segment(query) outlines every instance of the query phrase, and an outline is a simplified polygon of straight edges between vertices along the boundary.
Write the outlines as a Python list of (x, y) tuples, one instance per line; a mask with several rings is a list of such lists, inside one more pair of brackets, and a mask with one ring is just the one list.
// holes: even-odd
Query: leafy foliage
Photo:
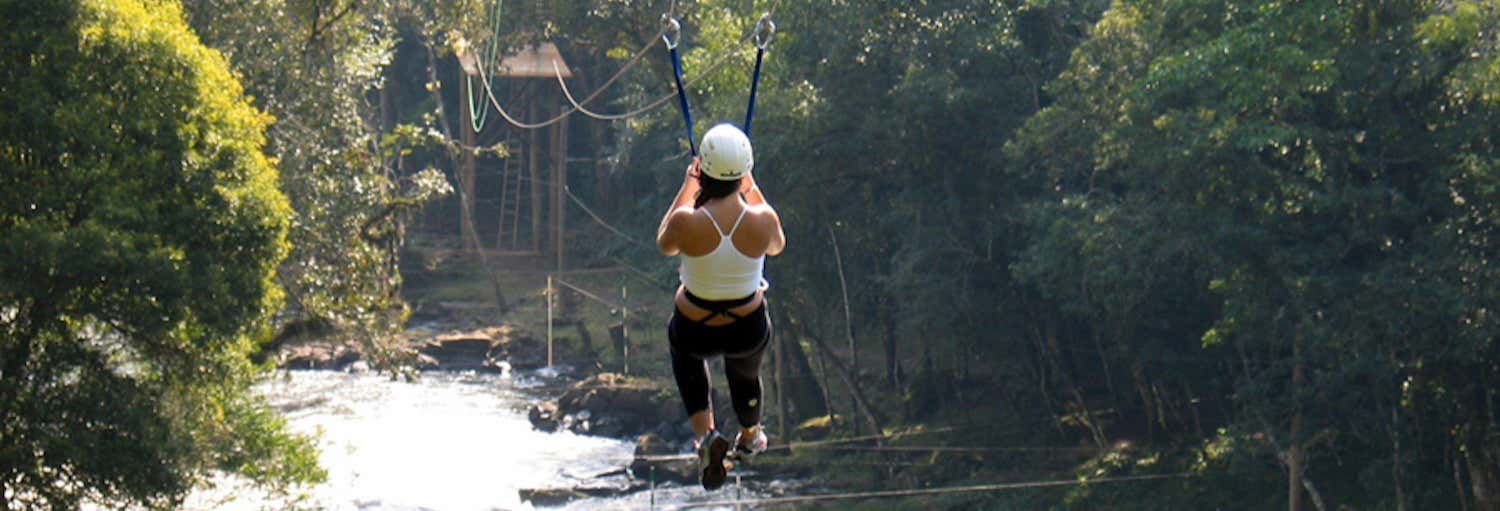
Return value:
[[(1331, 506), (1453, 508), (1499, 489), (1494, 390), (1482, 383), (1495, 380), (1493, 239), (1497, 61), (1495, 2), (1231, 2), (1200, 0), (1065, 1), (946, 1), (904, 3), (848, 1), (780, 4), (782, 24), (765, 69), (754, 136), (759, 180), (785, 219), (792, 248), (769, 269), (785, 335), (801, 340), (843, 338), (842, 293), (835, 266), (848, 274), (854, 338), (852, 377), (898, 420), (931, 420), (947, 412), (1020, 428), (1019, 441), (1090, 442), (1104, 450), (1120, 439), (1213, 452), (1212, 461), (1184, 466), (1284, 491), (1288, 456), (1306, 451), (1299, 473)], [(694, 2), (685, 20), (685, 67), (690, 76), (725, 54), (731, 63), (689, 90), (699, 126), (740, 118), (754, 49), (739, 42), (757, 15), (742, 2)], [(630, 123), (623, 169), (632, 192), (651, 197), (616, 213), (646, 226), (677, 174), (661, 171), (660, 157), (681, 153), (679, 114), (664, 108)], [(1210, 483), (1189, 483), (1170, 491), (1201, 503)], [(1074, 497), (1078, 506), (1119, 504), (1101, 493)], [(1224, 497), (1224, 506), (1263, 507), (1266, 502)], [(596, 10), (600, 16), (624, 16), (623, 1)]]
[[(1468, 452), (1472, 476), (1482, 482), (1495, 468), (1486, 443), (1493, 443), (1495, 418), (1470, 408), (1491, 398), (1471, 386), (1474, 374), (1492, 374), (1495, 353), (1489, 321), (1462, 319), (1486, 315), (1493, 272), (1457, 262), (1470, 250), (1494, 251), (1487, 235), (1453, 224), (1481, 221), (1470, 205), (1494, 200), (1464, 183), (1492, 179), (1494, 103), (1473, 102), (1472, 60), (1490, 35), (1462, 29), (1473, 4), (1447, 12), (1423, 1), (1349, 5), (1336, 2), (1266, 2), (1251, 6), (1217, 2), (1124, 2), (1112, 8), (1055, 84), (1060, 100), (1033, 119), (1011, 148), (1017, 174), (1052, 187), (1032, 205), (1034, 242), (1016, 270), (1066, 303), (1104, 303), (1092, 325), (1110, 325), (1108, 310), (1131, 310), (1153, 294), (1190, 282), (1214, 291), (1186, 305), (1213, 313), (1213, 325), (1201, 333), (1207, 349), (1226, 345), (1236, 352), (1222, 367), (1235, 377), (1217, 384), (1237, 405), (1227, 423), (1267, 440), (1269, 452), (1314, 444), (1312, 480), (1331, 481), (1338, 495), (1366, 507), (1389, 501), (1420, 507), (1452, 507), (1452, 495), (1422, 492), (1412, 473), (1442, 468), (1440, 452)], [(1339, 462), (1354, 453), (1367, 462), (1393, 468), (1387, 478), (1344, 479)], [(1476, 440), (1425, 433), (1453, 429), (1483, 431)], [(1159, 320), (1155, 315), (1126, 318), (1125, 326), (1135, 330)], [(1090, 254), (1101, 248), (1101, 258), (1076, 266), (1064, 254)], [(1161, 353), (1134, 349), (1150, 339), (1122, 337), (1130, 353)], [(1079, 134), (1055, 138), (1070, 126), (1086, 126)], [(1096, 293), (1099, 280), (1123, 283)], [(1478, 33), (1480, 41), (1454, 41)]]
[(331, 333), (360, 340), (380, 362), (391, 355), (388, 339), (400, 329), (406, 310), (399, 296), (398, 250), (404, 238), (403, 215), (427, 200), (449, 190), (434, 172), (400, 173), (393, 163), (408, 141), (388, 135), (396, 127), (393, 117), (381, 115), (391, 108), (371, 92), (380, 90), (397, 43), (397, 14), (409, 7), (400, 2), (361, 2), (289, 0), (234, 1), (196, 0), (186, 3), (190, 22), (208, 45), (222, 50), (244, 81), (248, 93), (275, 119), (269, 130), (267, 149), (274, 157), (282, 178), (280, 185), (294, 211), (289, 233), (291, 252), (278, 269), (276, 278), (291, 299), (277, 318), (285, 337), (304, 331)]
[(208, 469), (236, 472), (273, 486), (319, 479), (307, 440), (290, 435), (248, 390), (254, 371), (246, 356), (267, 336), (266, 321), (282, 299), (272, 275), (287, 251), (288, 203), (276, 186), (277, 174), (262, 150), (268, 117), (248, 104), (222, 56), (198, 43), (172, 2), (126, 0), (57, 1), (0, 3), (0, 59), (8, 68), (0, 82), (0, 166), (0, 352), (0, 507), (73, 509), (83, 500), (170, 508)]

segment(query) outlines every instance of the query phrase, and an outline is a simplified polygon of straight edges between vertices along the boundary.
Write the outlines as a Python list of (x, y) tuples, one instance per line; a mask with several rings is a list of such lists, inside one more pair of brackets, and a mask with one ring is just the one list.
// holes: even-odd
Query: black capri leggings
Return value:
[(709, 326), (684, 317), (676, 309), (668, 323), (668, 331), (673, 371), (686, 411), (689, 416), (709, 408), (711, 388), (707, 359), (722, 355), (732, 404), (740, 424), (745, 427), (759, 425), (761, 417), (762, 392), (760, 369), (764, 352), (772, 336), (772, 328), (765, 302), (761, 306), (747, 316), (727, 325)]

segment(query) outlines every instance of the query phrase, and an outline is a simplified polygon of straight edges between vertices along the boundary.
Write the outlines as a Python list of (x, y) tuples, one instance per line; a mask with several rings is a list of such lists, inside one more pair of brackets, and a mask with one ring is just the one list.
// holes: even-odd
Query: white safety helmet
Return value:
[(740, 129), (729, 123), (722, 123), (713, 127), (706, 132), (700, 144), (700, 172), (711, 178), (724, 181), (735, 181), (750, 172), (754, 164), (753, 153), (749, 139)]

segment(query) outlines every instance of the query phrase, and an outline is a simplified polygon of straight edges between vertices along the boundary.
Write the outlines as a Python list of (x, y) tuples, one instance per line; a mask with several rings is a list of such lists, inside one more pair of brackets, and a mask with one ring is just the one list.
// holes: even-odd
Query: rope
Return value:
[[(666, 24), (656, 34), (649, 38), (649, 43), (634, 54), (625, 66), (596, 90), (581, 102), (576, 101), (563, 79), (557, 61), (553, 62), (555, 77), (561, 89), (573, 110), (595, 119), (608, 121), (628, 119), (638, 116), (655, 109), (666, 103), (673, 95), (665, 95), (638, 109), (620, 114), (602, 114), (588, 110), (583, 106), (602, 92), (623, 75), (625, 71), (632, 67), (660, 40), (667, 30)], [(672, 1), (667, 14), (668, 18), (675, 18), (676, 0)], [(718, 65), (727, 59), (721, 57), (720, 61), (712, 65), (708, 74), (712, 74), (713, 70), (717, 69)]]
[[(964, 428), (954, 427), (944, 427), (927, 430), (899, 432), (890, 434), (870, 435), (817, 441), (795, 442), (770, 446), (765, 452), (797, 449), (802, 448), (877, 440), (894, 439), (903, 437), (956, 431)], [(638, 456), (633, 459), (645, 461), (675, 461), (697, 459), (696, 454), (690, 454), (662, 455), (650, 455)]]
[[(575, 100), (562, 77), (557, 62), (553, 61), (554, 72), (559, 85), (565, 97), (575, 111), (595, 119), (609, 121), (629, 119), (643, 114), (661, 106), (671, 99), (671, 95), (664, 96), (638, 109), (619, 114), (602, 114), (585, 109), (581, 103)], [(588, 102), (593, 96), (585, 98), (584, 103)]]
[[(601, 120), (618, 120), (636, 117), (659, 107), (671, 99), (674, 94), (667, 94), (638, 109), (619, 114), (602, 114), (588, 110), (583, 105), (597, 98), (611, 85), (636, 65), (642, 56), (651, 49), (667, 30), (666, 25), (649, 39), (649, 43), (636, 52), (628, 62), (596, 90), (581, 101), (575, 99), (563, 80), (557, 62), (553, 62), (555, 76), (571, 106), (557, 115), (544, 121), (532, 123), (520, 121), (505, 110), (496, 97), (489, 79), (482, 80), (484, 97), (499, 113), (506, 122), (520, 129), (540, 129), (557, 123), (574, 113), (580, 113)], [(722, 55), (711, 64), (705, 73), (683, 82), (680, 86), (684, 87), (694, 84), (700, 79), (716, 72), (734, 54), (730, 52)], [(488, 73), (485, 69), (485, 63), (481, 60), (476, 64), (482, 77), (489, 77)], [(755, 37), (757, 31), (753, 29), (739, 40), (742, 43)], [(779, 6), (780, 0), (776, 0), (765, 16), (773, 16)], [(676, 0), (669, 7), (668, 17), (675, 17)], [(489, 110), (484, 108), (481, 116), (487, 116)], [(693, 145), (691, 141), (691, 131), (689, 131), (689, 146)], [(498, 40), (498, 35), (493, 39)]]
[(668, 291), (675, 290), (675, 286), (663, 282), (646, 272), (635, 267), (623, 259), (618, 257), (611, 257), (619, 266), (622, 269), (633, 276), (646, 282)]
[[(484, 91), (489, 101), (507, 122), (520, 129), (538, 129), (552, 125), (573, 114), (587, 110), (580, 103), (574, 100), (564, 85), (563, 89), (572, 106), (550, 119), (535, 123), (525, 123), (512, 116), (503, 108), (486, 82)], [(618, 120), (637, 116), (659, 107), (677, 95), (675, 92), (663, 96), (636, 110), (622, 114), (597, 114), (596, 118), (603, 120)], [(725, 54), (709, 66), (709, 70), (684, 82), (684, 87), (693, 85), (703, 78), (711, 75), (721, 67), (732, 54)], [(605, 88), (628, 68), (624, 68), (609, 80), (594, 93), (584, 98), (581, 103), (587, 103), (601, 93)], [(651, 48), (665, 31), (663, 30), (653, 37), (653, 43), (642, 50)], [(560, 68), (555, 67), (555, 73), (561, 82)], [(485, 72), (481, 65), (481, 73)], [(593, 112), (585, 112), (586, 116)]]
[(572, 193), (570, 188), (564, 184), (563, 190), (567, 196), (597, 223), (614, 234), (636, 245), (646, 248), (655, 248), (654, 246), (638, 240), (632, 237), (619, 229), (614, 227), (606, 222), (580, 199)]
[(554, 275), (553, 282), (557, 283), (574, 291), (586, 297), (596, 301), (608, 307), (616, 309), (624, 309), (621, 305), (597, 295), (576, 285), (569, 283)]
[[(495, 0), (495, 10), (490, 13), (491, 25), (490, 39), (485, 51), (482, 56), (475, 56), (479, 60), (485, 62), (493, 62), (499, 53), (500, 43), (500, 35), (503, 5), (503, 0)], [(473, 76), (466, 75), (469, 86), (466, 98), (468, 105), (472, 127), (475, 132), (481, 132), (487, 120), (489, 108), (476, 108), (474, 97)], [(481, 75), (481, 79), (485, 81), (485, 87), (490, 87), (488, 82), (492, 79), (487, 75)]]
[[(773, 445), (767, 448), (766, 452), (812, 448), (877, 440), (890, 440), (913, 436), (979, 429), (987, 429), (993, 432), (992, 425), (983, 423), (968, 423), (918, 430), (909, 430), (887, 434), (873, 434), (860, 436)], [(959, 451), (968, 450), (1010, 450), (1075, 449), (1071, 447), (998, 447), (976, 446), (974, 447), (940, 447), (926, 448), (930, 451), (951, 449)], [(675, 461), (697, 459), (694, 453), (669, 455), (650, 455), (638, 456), (633, 458), (644, 461)], [(1057, 416), (1047, 416), (1024, 421), (1024, 425), (1056, 420)], [(897, 446), (872, 446), (856, 448), (866, 450), (904, 450)], [(1080, 448), (1079, 449), (1098, 450), (1094, 448)], [(910, 450), (919, 450), (914, 447)], [(1096, 415), (1103, 412), (1095, 412)]]
[(857, 446), (853, 447), (845, 446), (808, 446), (803, 448), (845, 451), (876, 451), (899, 452), (1042, 452), (1065, 451), (1085, 451), (1089, 452), (1101, 450), (1097, 447), (1077, 446), (1061, 446), (1057, 447), (1041, 446), (1015, 446), (1005, 447), (983, 446), (974, 447), (954, 446)]
[[(537, 129), (549, 126), (558, 122), (581, 109), (582, 105), (575, 102), (572, 107), (545, 121), (534, 123), (526, 123), (518, 120), (506, 111), (495, 96), (489, 81), (484, 80), (484, 92), (489, 102), (507, 122), (520, 129)], [(620, 69), (595, 91), (583, 99), (582, 103), (587, 103), (598, 97), (611, 85), (637, 64), (641, 57), (656, 45), (656, 40), (667, 31), (665, 27), (650, 38), (648, 43), (643, 47)], [(560, 70), (554, 60), (554, 71), (557, 78), (561, 81)], [(488, 76), (483, 63), (479, 63), (480, 72), (482, 76)], [(650, 108), (656, 108), (654, 103)]]
[(1192, 473), (1176, 473), (1170, 474), (1131, 476), (1034, 481), (926, 488), (887, 490), (826, 494), (773, 497), (743, 500), (727, 500), (673, 504), (665, 504), (654, 509), (671, 510), (718, 506), (783, 504), (832, 500), (908, 497), (958, 493), (991, 492), (1033, 488), (1039, 488), (1170, 479), (1193, 477)]

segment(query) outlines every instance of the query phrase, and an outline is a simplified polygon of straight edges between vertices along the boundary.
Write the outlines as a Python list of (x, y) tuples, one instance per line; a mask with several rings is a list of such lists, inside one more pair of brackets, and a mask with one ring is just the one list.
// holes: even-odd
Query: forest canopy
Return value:
[[(234, 471), (272, 485), (318, 480), (313, 453), (247, 391), (265, 354), (300, 337), (359, 338), (381, 364), (404, 363), (389, 347), (412, 312), (403, 299), (403, 270), (471, 256), (467, 280), (486, 281), (497, 315), (510, 319), (538, 294), (504, 295), (496, 273), (538, 271), (503, 258), (506, 231), (548, 269), (575, 268), (629, 267), (649, 281), (672, 282), (674, 267), (632, 236), (652, 233), (688, 161), (681, 114), (670, 101), (673, 71), (658, 38), (664, 11), (682, 20), (682, 61), (699, 132), (721, 120), (741, 122), (756, 54), (747, 37), (762, 13), (773, 12), (779, 29), (765, 56), (753, 135), (757, 180), (784, 220), (789, 249), (769, 265), (778, 358), (772, 417), (793, 437), (799, 424), (825, 424), (840, 433), (959, 423), (991, 428), (952, 440), (1093, 449), (1101, 455), (1057, 470), (1092, 476), (1169, 472), (1194, 475), (1178, 482), (1059, 493), (1072, 508), (1215, 508), (1500, 509), (1500, 319), (1500, 272), (1493, 263), (1500, 250), (1500, 4), (1493, 0), (1302, 1), (1144, 0), (541, 1), (289, 0), (0, 0), (0, 463), (9, 506), (69, 506), (82, 499), (167, 506), (209, 470)], [(544, 121), (569, 105), (551, 77), (507, 80), (466, 74), (464, 60), (519, 51), (552, 42), (572, 69), (573, 96), (603, 91), (589, 109), (636, 114), (602, 121), (577, 114), (542, 131), (506, 126), (489, 109), (504, 102), (524, 121)], [(985, 478), (1056, 460), (1018, 457), (909, 469), (848, 468), (841, 476), (910, 486)], [(506, 207), (493, 202), (506, 171), (535, 193)], [(537, 222), (505, 231), (505, 218)]]

